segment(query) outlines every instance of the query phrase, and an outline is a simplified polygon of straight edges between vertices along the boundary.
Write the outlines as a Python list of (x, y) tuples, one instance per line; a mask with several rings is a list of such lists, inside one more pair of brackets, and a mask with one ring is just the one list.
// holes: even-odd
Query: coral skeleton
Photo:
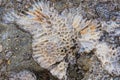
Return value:
[[(102, 43), (102, 45), (99, 41), (99, 39), (101, 35), (101, 31), (99, 31), (99, 26), (100, 26), (97, 20), (87, 20), (86, 18), (84, 19), (80, 13), (80, 7), (76, 8), (76, 9), (75, 13), (71, 8), (68, 12), (65, 10), (60, 14), (58, 13), (56, 9), (55, 10), (53, 5), (52, 5), (47, 1), (48, 2), (42, 1), (35, 1), (31, 8), (27, 11), (23, 11), (27, 14), (19, 14), (14, 11), (12, 11), (4, 16), (5, 22), (6, 23), (15, 23), (19, 25), (19, 28), (24, 30), (28, 32), (32, 35), (32, 44), (33, 54), (32, 56), (35, 61), (42, 67), (45, 69), (49, 70), (52, 74), (61, 80), (67, 80), (67, 72), (68, 64), (72, 64), (76, 58), (76, 54), (83, 52), (88, 53), (94, 49), (96, 49), (95, 55), (98, 57), (102, 64), (105, 69), (111, 74), (112, 72), (115, 74), (120, 75), (120, 64), (116, 62), (119, 58), (117, 58), (118, 56), (113, 57), (113, 53), (117, 51), (115, 51), (110, 49), (106, 43)], [(103, 25), (108, 25), (104, 22), (100, 24), (102, 24)], [(113, 60), (114, 62), (111, 61), (111, 59), (117, 59), (117, 60)], [(114, 23), (112, 26), (117, 24)], [(118, 31), (117, 35), (119, 33)], [(104, 29), (107, 30), (109, 29)], [(109, 69), (107, 68), (110, 67)]]
[[(48, 2), (44, 2), (40, 1), (42, 2), (36, 2), (34, 3), (36, 4), (32, 5), (32, 9), (27, 10), (29, 11), (24, 11), (28, 14), (27, 15), (21, 14), (16, 14), (13, 10), (12, 12), (5, 15), (5, 21), (8, 23), (14, 22), (19, 25), (20, 28), (23, 29), (31, 34), (33, 38), (32, 46), (33, 50), (33, 55), (32, 55), (35, 61), (42, 67), (49, 70), (53, 75), (59, 77), (57, 78), (66, 80), (67, 78), (67, 76), (66, 71), (69, 63), (73, 63), (72, 62), (75, 58), (76, 53), (78, 53), (80, 49), (81, 45), (80, 43), (83, 39), (84, 42), (91, 42), (91, 45), (96, 45), (92, 42), (97, 39), (98, 39), (98, 33), (96, 33), (96, 29), (98, 25), (97, 23), (94, 23), (94, 21), (90, 20), (83, 19), (83, 18), (80, 14), (76, 13), (72, 14), (72, 12), (70, 12), (69, 11), (68, 16), (58, 14), (58, 12), (53, 8), (55, 7), (51, 7)], [(93, 49), (94, 47), (91, 49), (90, 47), (92, 46), (88, 46), (88, 52)], [(69, 61), (65, 61), (66, 56), (68, 60)], [(82, 44), (83, 46), (87, 44)], [(82, 35), (80, 38), (80, 34)], [(86, 36), (90, 35), (89, 36), (89, 37)]]
[(101, 62), (104, 69), (108, 71), (108, 73), (112, 74), (110, 75), (115, 75), (119, 76), (120, 74), (120, 62), (119, 64), (120, 57), (119, 59), (120, 53), (120, 48), (113, 50), (112, 51), (112, 47), (111, 49), (106, 43), (102, 43), (97, 45), (96, 55)]
[[(101, 62), (103, 67), (107, 72), (108, 70), (108, 73), (112, 74), (110, 75), (115, 75), (119, 76), (120, 74), (120, 46), (119, 46), (115, 48), (114, 47), (115, 45), (119, 45), (117, 44), (119, 43), (115, 44), (115, 42), (111, 42), (114, 44), (109, 44), (106, 42), (101, 42), (96, 46), (96, 50), (97, 49), (95, 53), (96, 53), (96, 55)], [(120, 25), (112, 21), (108, 21), (110, 22), (105, 23), (107, 22), (101, 22), (103, 31), (107, 31), (105, 32), (109, 33), (110, 36), (115, 37), (120, 37)]]

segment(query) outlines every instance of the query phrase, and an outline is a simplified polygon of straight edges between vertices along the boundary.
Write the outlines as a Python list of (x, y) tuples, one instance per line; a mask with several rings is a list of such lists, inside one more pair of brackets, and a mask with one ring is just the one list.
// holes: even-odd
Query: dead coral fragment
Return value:
[(74, 18), (73, 23), (72, 24), (76, 31), (80, 33), (81, 35), (79, 39), (81, 46), (80, 51), (79, 49), (80, 54), (82, 52), (83, 53), (85, 53), (83, 52), (88, 53), (94, 49), (96, 48), (94, 47), (98, 44), (98, 40), (100, 37), (100, 32), (98, 26), (99, 28), (99, 25), (97, 21), (95, 20), (91, 20), (83, 19), (82, 16), (76, 15)]
[[(67, 63), (64, 61), (62, 62), (56, 66), (56, 67), (51, 70), (51, 73), (56, 76), (60, 79), (62, 79), (66, 80), (67, 78), (68, 77), (64, 75), (66, 75), (67, 68), (65, 67), (68, 67), (68, 63)], [(59, 74), (59, 75), (58, 76), (58, 74)], [(64, 78), (63, 79), (63, 77), (64, 77)]]
[[(26, 13), (28, 14), (26, 15), (18, 15), (14, 13), (10, 14), (12, 15), (7, 15), (10, 17), (5, 16), (7, 21), (11, 23), (14, 19), (21, 29), (22, 29), (29, 32), (31, 35), (32, 33), (33, 41), (32, 46), (33, 50), (33, 54), (32, 56), (37, 63), (42, 67), (46, 69), (50, 70), (51, 73), (56, 76), (60, 79), (67, 79), (66, 72), (67, 68), (69, 63), (72, 63), (72, 61), (75, 61), (75, 54), (78, 53), (81, 47), (80, 44), (82, 41), (82, 40), (89, 43), (90, 42), (88, 41), (93, 42), (98, 39), (98, 35), (96, 30), (97, 26), (98, 26), (96, 22), (90, 21), (88, 21), (78, 14), (75, 16), (76, 13), (72, 14), (71, 12), (67, 13), (69, 14), (69, 17), (65, 15), (59, 15), (57, 11), (51, 6), (50, 7), (49, 3), (41, 2), (36, 2), (34, 3), (36, 4), (32, 5), (32, 9), (29, 9)], [(88, 52), (92, 50), (94, 48), (90, 48), (90, 46), (89, 45)], [(65, 61), (66, 57), (69, 60)], [(12, 18), (11, 21), (10, 20), (9, 17)], [(79, 34), (81, 34), (81, 38), (80, 36)], [(92, 42), (92, 46), (94, 46), (93, 44)], [(85, 30), (87, 29), (88, 31)], [(88, 33), (83, 33), (86, 32)], [(89, 34), (89, 39), (88, 37)]]
[(96, 53), (96, 55), (98, 58), (102, 63), (102, 65), (106, 71), (107, 70), (110, 74), (114, 74), (119, 76), (120, 74), (120, 68), (119, 57), (120, 53), (119, 52), (119, 48), (114, 50), (113, 51), (111, 47), (110, 49), (110, 45), (109, 47), (106, 43), (101, 43), (99, 44), (98, 44), (96, 48), (97, 48)]

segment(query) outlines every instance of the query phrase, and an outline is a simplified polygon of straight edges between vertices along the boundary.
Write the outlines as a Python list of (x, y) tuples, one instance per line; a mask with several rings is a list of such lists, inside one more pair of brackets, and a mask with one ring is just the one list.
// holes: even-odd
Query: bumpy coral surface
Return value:
[(118, 75), (119, 77), (120, 71), (120, 67), (119, 58), (120, 60), (119, 55), (120, 55), (119, 48), (114, 50), (112, 50), (106, 43), (102, 43), (98, 45), (97, 44), (97, 48), (98, 48), (96, 52), (97, 57), (99, 58), (102, 63), (102, 66), (105, 67), (103, 68), (109, 72), (107, 73)]
[[(68, 65), (69, 64), (75, 64), (76, 54), (81, 53), (88, 53), (93, 50), (96, 49), (96, 51), (95, 53), (101, 62), (101, 63), (106, 70), (111, 74), (113, 73), (119, 75), (120, 75), (120, 71), (119, 63), (115, 62), (120, 60), (116, 52), (115, 56), (116, 54), (117, 56), (113, 57), (113, 55), (114, 51), (109, 50), (109, 48), (106, 44), (102, 43), (102, 45), (99, 41), (100, 36), (101, 36), (99, 28), (101, 25), (98, 24), (97, 20), (91, 20), (83, 19), (83, 18), (80, 13), (80, 7), (76, 8), (75, 10), (71, 9), (68, 11), (64, 11), (60, 14), (54, 9), (55, 8), (48, 3), (50, 2), (38, 2), (40, 1), (36, 2), (31, 6), (33, 7), (28, 10), (29, 11), (25, 11), (24, 10), (25, 14), (20, 13), (18, 14), (13, 11), (12, 12), (5, 15), (4, 20), (5, 18), (5, 23), (9, 23), (13, 22), (19, 25), (19, 28), (30, 33), (32, 35), (33, 39), (32, 46), (33, 50), (33, 54), (32, 56), (37, 63), (42, 67), (49, 70), (53, 75), (59, 77), (57, 78), (65, 80), (67, 79), (67, 75), (66, 73)], [(111, 61), (111, 59), (114, 59), (114, 62)], [(107, 69), (110, 65), (110, 69), (109, 70)], [(109, 55), (109, 58), (107, 58), (107, 55)], [(100, 23), (105, 25), (104, 23)]]
[(109, 37), (113, 38), (112, 39), (112, 42), (111, 39), (107, 41), (109, 42), (109, 43), (101, 41), (96, 47), (97, 48), (96, 53), (96, 55), (101, 62), (104, 69), (108, 71), (108, 73), (112, 74), (110, 75), (115, 75), (119, 76), (120, 74), (120, 47), (118, 42), (117, 44), (115, 38), (118, 37), (120, 37), (120, 28), (119, 30), (120, 26), (120, 25), (119, 25), (112, 21), (107, 22), (109, 23), (102, 22), (102, 27), (103, 27), (102, 29), (106, 31), (108, 34), (109, 32)]

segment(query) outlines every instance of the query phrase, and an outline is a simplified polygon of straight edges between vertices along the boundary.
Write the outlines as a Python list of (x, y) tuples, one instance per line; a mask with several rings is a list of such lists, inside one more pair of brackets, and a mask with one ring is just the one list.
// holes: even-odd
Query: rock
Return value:
[(3, 48), (1, 44), (0, 45), (0, 52), (2, 52)]
[(9, 80), (37, 80), (37, 79), (34, 73), (31, 72), (26, 70), (25, 70), (18, 72), (19, 73), (13, 72), (9, 75)]
[(0, 66), (2, 64), (3, 60), (1, 58), (0, 61)]

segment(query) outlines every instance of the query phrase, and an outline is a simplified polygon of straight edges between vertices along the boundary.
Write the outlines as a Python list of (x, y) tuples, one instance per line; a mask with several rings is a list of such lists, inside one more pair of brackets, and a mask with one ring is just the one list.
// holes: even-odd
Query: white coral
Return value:
[[(106, 43), (100, 42), (102, 43), (99, 43), (96, 47), (97, 51), (96, 49), (96, 55), (101, 62), (104, 69), (108, 71), (108, 73), (117, 75), (118, 77), (120, 74), (120, 62), (119, 64), (120, 57), (119, 59), (120, 53), (120, 48), (119, 47), (114, 49), (112, 49), (112, 46), (116, 44), (111, 44), (113, 45), (109, 44), (109, 45)], [(109, 22), (105, 23), (107, 22), (101, 22), (102, 26), (102, 30), (108, 32), (110, 36), (111, 35), (113, 38), (115, 36), (119, 36), (119, 30), (116, 31), (118, 32), (115, 32), (117, 28), (120, 28), (120, 24), (119, 26), (116, 22), (110, 21)], [(110, 35), (112, 34), (111, 33), (113, 30), (114, 34)]]
[[(18, 15), (13, 12), (9, 16), (5, 16), (5, 19), (9, 21), (7, 22), (11, 22), (15, 21), (18, 24), (20, 28), (25, 30), (32, 34), (33, 40), (32, 46), (33, 50), (33, 57), (36, 62), (42, 67), (46, 69), (50, 70), (51, 73), (61, 79), (65, 78), (65, 80), (67, 79), (66, 72), (68, 65), (69, 61), (70, 62), (75, 60), (71, 60), (74, 59), (76, 53), (79, 52), (80, 48), (80, 43), (83, 45), (81, 46), (86, 48), (85, 44), (89, 45), (86, 47), (88, 47), (85, 51), (89, 52), (94, 49), (95, 43), (94, 45), (95, 41), (99, 38), (99, 32), (97, 32), (98, 23), (92, 20), (83, 19), (83, 17), (79, 14), (79, 10), (77, 13), (69, 12), (68, 15), (59, 15), (57, 11), (51, 6), (47, 3), (40, 1), (42, 2), (36, 2), (34, 3), (36, 4), (32, 5), (32, 9), (29, 9), (29, 11), (25, 12), (29, 15), (23, 15), (25, 14), (19, 15)], [(70, 57), (67, 63), (64, 60), (66, 57)], [(12, 19), (12, 21), (9, 20), (10, 16)], [(81, 38), (80, 36), (79, 34), (81, 34)], [(81, 42), (84, 41), (84, 43)], [(60, 64), (55, 64), (58, 63)], [(77, 11), (77, 9), (75, 10)], [(91, 47), (92, 45), (92, 49)]]
[(55, 67), (56, 68), (51, 69), (51, 71), (49, 72), (53, 73), (51, 74), (56, 76), (60, 79), (62, 79), (66, 80), (67, 78), (66, 74), (67, 70), (66, 66), (67, 67), (68, 67), (68, 63), (67, 63), (64, 61), (62, 61), (62, 62)]
[(116, 27), (117, 28), (120, 27), (120, 25), (119, 25), (115, 22), (114, 21), (110, 21), (106, 22), (102, 21), (101, 23), (102, 25), (102, 29), (108, 32), (114, 31)]
[(105, 70), (107, 70), (110, 74), (114, 74), (119, 76), (120, 74), (120, 65), (119, 61), (120, 57), (119, 59), (120, 52), (119, 54), (119, 49), (112, 50), (109, 45), (108, 45), (105, 43), (101, 43), (96, 46), (97, 50), (96, 51), (96, 55), (101, 62), (102, 62), (102, 66), (103, 66)]

